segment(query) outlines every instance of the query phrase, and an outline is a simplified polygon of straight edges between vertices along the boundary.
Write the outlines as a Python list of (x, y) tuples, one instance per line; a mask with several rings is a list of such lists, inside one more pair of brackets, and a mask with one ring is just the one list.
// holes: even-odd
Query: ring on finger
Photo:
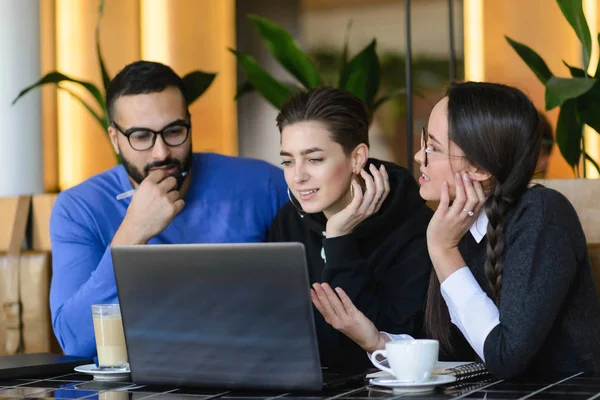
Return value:
[(468, 210), (465, 208), (463, 208), (463, 211), (466, 212), (469, 217), (472, 217), (474, 214), (474, 212), (470, 210)]

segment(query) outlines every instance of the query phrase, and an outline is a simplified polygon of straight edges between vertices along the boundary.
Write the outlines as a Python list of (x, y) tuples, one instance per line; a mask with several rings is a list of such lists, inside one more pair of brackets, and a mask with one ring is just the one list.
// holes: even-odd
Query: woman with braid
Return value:
[[(420, 195), (427, 200), (439, 200), (439, 206), (427, 229), (428, 252), (434, 267), (427, 295), (425, 326), (426, 336), (440, 340), (441, 359), (482, 360), (491, 372), (501, 380), (521, 376), (568, 376), (580, 372), (596, 375), (600, 373), (600, 302), (593, 282), (584, 233), (576, 213), (567, 199), (556, 191), (540, 186), (530, 186), (541, 143), (540, 116), (529, 99), (520, 90), (499, 84), (466, 82), (452, 85), (445, 96), (433, 109), (427, 126), (423, 131), (421, 148), (414, 158), (420, 165)], [(383, 333), (356, 309), (340, 287), (334, 290), (325, 283), (313, 285), (313, 302), (329, 323), (352, 339), (368, 352), (384, 348), (387, 341), (407, 339), (406, 332)]]

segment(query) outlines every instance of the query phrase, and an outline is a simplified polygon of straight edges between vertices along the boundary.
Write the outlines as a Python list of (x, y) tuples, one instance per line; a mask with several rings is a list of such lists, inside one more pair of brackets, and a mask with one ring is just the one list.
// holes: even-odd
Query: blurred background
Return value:
[[(253, 14), (269, 19), (288, 31), (311, 58), (327, 83), (334, 83), (347, 31), (350, 57), (375, 38), (381, 70), (380, 93), (405, 87), (405, 2), (398, 0), (106, 0), (100, 27), (100, 46), (109, 75), (113, 76), (126, 64), (139, 59), (155, 60), (171, 65), (181, 76), (194, 69), (219, 73), (212, 85), (191, 107), (195, 150), (260, 158), (278, 164), (279, 137), (274, 121), (276, 110), (257, 93), (248, 93), (235, 102), (236, 87), (246, 79), (228, 48), (237, 49), (253, 56), (277, 78), (293, 80), (271, 55), (247, 15)], [(49, 85), (33, 90), (14, 105), (10, 104), (21, 89), (53, 69), (101, 87), (101, 73), (96, 54), (95, 35), (100, 0), (0, 0), (5, 21), (0, 50), (5, 54), (1, 86), (1, 115), (10, 126), (2, 132), (3, 174), (0, 195), (26, 193), (57, 192), (77, 184), (91, 176), (115, 165), (116, 161), (104, 131), (85, 108), (68, 93)], [(541, 55), (555, 74), (569, 75), (562, 59), (573, 65), (582, 65), (581, 45), (555, 2), (548, 0), (504, 1), (474, 0), (413, 0), (411, 4), (413, 75), (413, 137), (417, 147), (420, 129), (426, 122), (430, 109), (443, 95), (449, 80), (449, 9), (452, 4), (455, 41), (455, 79), (495, 81), (515, 85), (530, 95), (540, 109), (544, 110), (544, 87), (506, 41), (504, 35), (529, 45)], [(377, 110), (371, 130), (372, 155), (407, 165), (406, 138), (406, 96), (397, 96)], [(558, 151), (552, 151), (546, 176), (564, 178), (573, 177), (572, 169), (564, 162)], [(583, 5), (594, 38), (599, 14), (596, 0), (584, 0)], [(62, 83), (86, 100), (92, 97), (77, 84)], [(599, 153), (598, 134), (593, 134), (588, 144), (589, 153)], [(546, 113), (552, 125), (556, 124), (558, 109)], [(18, 31), (26, 32), (26, 37), (15, 35)], [(592, 55), (597, 58), (597, 42)]]

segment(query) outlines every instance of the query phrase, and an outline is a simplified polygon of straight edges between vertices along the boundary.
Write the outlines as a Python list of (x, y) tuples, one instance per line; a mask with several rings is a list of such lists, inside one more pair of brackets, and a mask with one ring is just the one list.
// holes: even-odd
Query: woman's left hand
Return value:
[(451, 206), (449, 196), (448, 183), (444, 182), (442, 186), (440, 202), (438, 207), (428, 226), (427, 233), (427, 239), (430, 256), (435, 267), (437, 259), (443, 259), (451, 251), (457, 248), (459, 242), (475, 220), (486, 200), (482, 186), (479, 181), (472, 181), (466, 172), (455, 174), (455, 186), (456, 196)]
[(351, 185), (353, 186), (354, 196), (349, 205), (329, 218), (326, 225), (326, 235), (328, 238), (346, 235), (351, 233), (358, 224), (378, 211), (390, 192), (390, 187), (388, 174), (383, 164), (378, 170), (372, 163), (369, 168), (373, 175), (373, 179), (363, 168), (361, 174), (366, 186), (366, 190), (364, 195), (358, 182), (353, 179)]
[(326, 283), (315, 283), (311, 289), (311, 294), (312, 302), (328, 324), (348, 337), (368, 352), (372, 352), (378, 349), (382, 349), (385, 345), (386, 337), (378, 331), (374, 324), (359, 310), (355, 306), (345, 292), (340, 288), (336, 288), (335, 291)]

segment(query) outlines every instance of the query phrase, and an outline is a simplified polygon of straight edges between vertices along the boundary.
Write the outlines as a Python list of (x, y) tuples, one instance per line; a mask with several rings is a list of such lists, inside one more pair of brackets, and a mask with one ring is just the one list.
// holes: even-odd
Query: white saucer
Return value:
[(394, 379), (384, 377), (374, 378), (370, 380), (370, 384), (383, 387), (392, 388), (396, 391), (409, 392), (425, 392), (434, 390), (436, 386), (449, 383), (456, 381), (456, 377), (451, 375), (432, 375), (430, 379), (424, 382), (418, 382), (401, 381)]
[(83, 365), (73, 368), (77, 372), (93, 375), (95, 380), (102, 381), (121, 381), (126, 380), (130, 378), (130, 369), (128, 364), (127, 367), (118, 369), (100, 369), (94, 364), (86, 364), (88, 365)]

